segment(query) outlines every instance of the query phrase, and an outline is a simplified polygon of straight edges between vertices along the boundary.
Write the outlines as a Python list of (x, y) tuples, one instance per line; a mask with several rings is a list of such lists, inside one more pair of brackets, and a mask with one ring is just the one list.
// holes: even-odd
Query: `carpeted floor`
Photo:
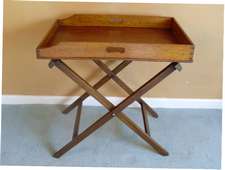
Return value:
[[(170, 155), (166, 157), (161, 156), (154, 152), (151, 147), (129, 129), (116, 118), (104, 125), (104, 126), (67, 153), (59, 159), (55, 159), (51, 155), (69, 141), (70, 141), (73, 127), (74, 111), (67, 115), (63, 115), (60, 111), (64, 107), (59, 105), (2, 105), (2, 144), (1, 163), (4, 165), (38, 165), (61, 166), (112, 167), (137, 167), (160, 168), (200, 168), (219, 169), (221, 160), (221, 121), (222, 114), (221, 110), (187, 109), (156, 109), (159, 114), (159, 118), (155, 119), (149, 116), (151, 136), (169, 151)], [(81, 130), (85, 128), (92, 122), (105, 113), (105, 109), (101, 107), (84, 107), (81, 119)], [(124, 112), (142, 127), (143, 127), (140, 111), (138, 108), (127, 108)]]

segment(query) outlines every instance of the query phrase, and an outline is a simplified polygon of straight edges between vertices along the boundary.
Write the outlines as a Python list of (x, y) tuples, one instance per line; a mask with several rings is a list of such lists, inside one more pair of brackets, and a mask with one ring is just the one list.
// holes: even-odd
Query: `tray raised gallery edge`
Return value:
[(44, 39), (39, 45), (36, 50), (37, 52), (37, 57), (41, 59), (77, 59), (81, 60), (86, 59), (98, 59), (133, 60), (177, 62), (192, 62), (193, 58), (194, 45), (190, 39), (182, 29), (174, 18), (170, 17), (152, 16), (113, 15), (99, 15), (77, 14), (65, 19), (57, 20)]

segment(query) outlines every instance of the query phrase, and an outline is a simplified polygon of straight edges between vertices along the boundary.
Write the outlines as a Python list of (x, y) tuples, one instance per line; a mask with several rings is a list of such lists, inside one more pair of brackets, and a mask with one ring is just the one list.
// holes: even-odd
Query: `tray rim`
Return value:
[[(68, 26), (64, 24), (64, 21), (67, 21), (71, 19), (74, 19), (74, 17), (78, 17), (80, 16), (84, 17), (88, 16), (95, 17), (99, 16), (110, 17), (115, 17), (113, 16), (120, 17), (130, 17), (128, 18), (135, 17), (144, 17), (148, 19), (149, 18), (157, 18), (166, 19), (170, 20), (171, 24), (170, 28), (167, 29), (174, 29), (173, 27), (175, 26), (177, 30), (177, 32), (183, 36), (183, 38), (185, 38), (188, 43), (186, 44), (176, 43), (178, 44), (169, 44), (172, 45), (178, 46), (183, 45), (192, 47), (192, 57), (188, 61), (182, 60), (179, 61), (182, 62), (193, 62), (193, 56), (194, 48), (195, 48), (194, 44), (190, 38), (177, 21), (174, 17), (159, 16), (149, 15), (131, 15), (111, 14), (106, 14), (108, 15), (102, 14), (74, 14), (74, 15), (67, 17), (63, 19), (57, 19), (54, 23), (50, 30), (47, 33), (43, 39), (39, 44), (36, 49), (37, 58), (42, 59), (53, 59), (53, 57), (42, 57), (40, 53), (41, 49), (51, 48), (53, 46), (47, 46), (47, 45), (51, 40), (53, 38), (57, 31), (60, 26)], [(85, 58), (79, 57), (81, 58), (77, 57), (75, 58), (73, 57), (66, 57), (61, 59), (74, 59), (83, 60), (92, 58), (93, 59), (92, 57), (88, 58), (84, 57)], [(152, 43), (148, 45), (156, 45), (158, 44), (164, 46), (162, 45), (166, 45), (166, 43), (161, 44), (159, 43)], [(157, 61), (157, 59), (144, 59), (142, 60), (149, 61)], [(145, 28), (153, 28), (149, 26), (150, 27), (145, 26)], [(103, 59), (111, 59), (107, 57)], [(76, 25), (69, 25), (72, 26), (76, 27)], [(132, 58), (133, 60), (137, 60), (138, 59)], [(98, 59), (101, 59), (101, 57), (98, 57)], [(141, 44), (145, 44), (143, 43), (138, 43)], [(173, 60), (169, 60), (167, 61), (171, 61)], [(129, 61), (129, 58), (125, 58), (128, 59)], [(112, 58), (115, 59), (117, 58)]]

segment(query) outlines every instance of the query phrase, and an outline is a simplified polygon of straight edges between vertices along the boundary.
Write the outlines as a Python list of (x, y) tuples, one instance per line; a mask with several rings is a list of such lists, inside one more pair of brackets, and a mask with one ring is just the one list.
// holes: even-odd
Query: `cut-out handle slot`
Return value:
[(111, 18), (110, 22), (116, 24), (120, 24), (124, 23), (124, 19), (122, 18)]
[(108, 53), (116, 52), (123, 53), (125, 52), (125, 48), (123, 47), (107, 47), (106, 50)]

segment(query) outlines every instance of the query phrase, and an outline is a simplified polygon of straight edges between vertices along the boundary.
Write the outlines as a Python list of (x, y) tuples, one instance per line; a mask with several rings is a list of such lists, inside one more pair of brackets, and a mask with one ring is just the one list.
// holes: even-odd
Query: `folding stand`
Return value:
[[(119, 65), (112, 71), (103, 63), (99, 60), (93, 60), (107, 75), (98, 82), (93, 87), (75, 72), (62, 61), (58, 59), (56, 60), (52, 60), (49, 64), (50, 69), (55, 66), (69, 77), (87, 92), (84, 94), (63, 111), (67, 113), (75, 107), (78, 106), (78, 108), (74, 125), (74, 129), (71, 141), (53, 155), (54, 157), (58, 158), (60, 157), (95, 131), (102, 126), (107, 122), (114, 117), (116, 117), (128, 126), (132, 130), (144, 140), (149, 144), (160, 154), (164, 156), (169, 154), (166, 150), (155, 141), (153, 139), (150, 134), (146, 110), (150, 112), (152, 116), (156, 117), (158, 116), (155, 111), (152, 110), (140, 97), (156, 85), (170, 74), (175, 70), (181, 70), (181, 66), (176, 62), (171, 63), (156, 75), (135, 91), (132, 91), (116, 74), (120, 71), (127, 65), (132, 62), (128, 61), (124, 61)], [(90, 126), (78, 135), (79, 125), (81, 113), (82, 104), (83, 100), (89, 96), (89, 95), (93, 96), (97, 100), (107, 109), (109, 110), (107, 113), (96, 121)], [(115, 107), (108, 99), (106, 99), (103, 95), (96, 90), (110, 79), (112, 79), (130, 95)], [(141, 106), (145, 132), (136, 124), (128, 117), (121, 111), (124, 109), (134, 101), (138, 101)]]
[[(55, 66), (64, 73), (82, 88), (87, 91), (64, 110), (64, 114), (68, 113), (76, 107), (78, 107), (75, 117), (74, 128), (71, 141), (53, 155), (56, 159), (60, 157), (111, 119), (116, 117), (125, 124), (150, 145), (160, 154), (165, 156), (170, 154), (151, 137), (148, 122), (148, 113), (156, 119), (159, 115), (140, 97), (143, 95), (175, 70), (181, 70), (180, 62), (193, 62), (194, 45), (190, 39), (173, 17), (122, 15), (106, 15), (84, 14), (77, 14), (64, 19), (57, 20), (43, 40), (38, 46), (36, 50), (38, 59), (50, 59), (49, 68)], [(172, 62), (170, 64), (134, 92), (123, 80), (116, 75), (133, 61), (160, 62)], [(81, 77), (63, 62), (62, 59), (83, 60), (92, 60), (106, 75), (94, 85), (92, 86)], [(87, 128), (83, 132), (79, 133), (79, 127), (83, 101), (90, 95), (103, 105), (108, 111), (107, 113)], [(128, 95), (122, 102), (115, 106), (100, 93), (97, 90), (111, 79), (117, 83)], [(140, 103), (144, 127), (144, 131), (127, 116), (122, 111), (134, 101)], [(123, 60), (120, 64), (111, 71), (101, 60)]]

